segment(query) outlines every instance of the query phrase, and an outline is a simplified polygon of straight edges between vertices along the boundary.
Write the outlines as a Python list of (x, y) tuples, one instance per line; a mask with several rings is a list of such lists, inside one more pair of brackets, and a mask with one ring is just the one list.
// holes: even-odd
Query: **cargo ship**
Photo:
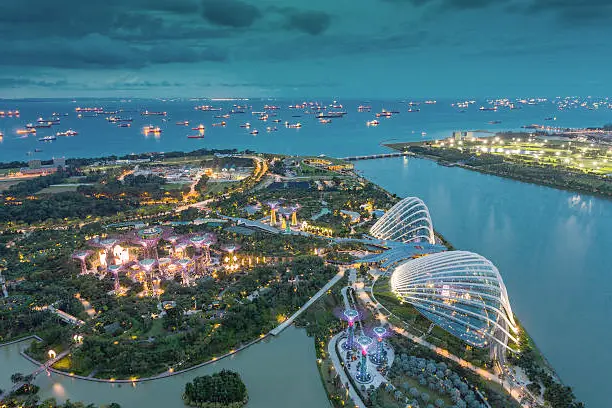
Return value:
[(167, 112), (159, 112), (144, 110), (146, 111), (141, 112), (141, 115), (144, 116), (166, 116), (167, 114)]
[(79, 133), (71, 129), (66, 130), (68, 131), (62, 132), (58, 132), (57, 131), (56, 136), (75, 136)]
[(205, 130), (205, 126), (202, 124), (201, 124), (197, 127), (191, 129), (194, 130), (203, 131)]
[(192, 139), (201, 139), (205, 137), (203, 134), (199, 134), (201, 135), (188, 135), (187, 138)]
[(52, 136), (45, 136), (41, 138), (37, 139), (40, 141), (44, 142), (51, 141), (55, 141), (57, 139), (56, 136), (50, 135)]

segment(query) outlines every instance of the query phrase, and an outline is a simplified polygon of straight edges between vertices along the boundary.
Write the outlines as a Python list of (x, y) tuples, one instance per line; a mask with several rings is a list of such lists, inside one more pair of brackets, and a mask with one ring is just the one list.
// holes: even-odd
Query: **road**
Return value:
[(341, 363), (336, 350), (336, 346), (337, 342), (344, 333), (342, 332), (332, 337), (328, 344), (328, 353), (332, 361), (334, 369), (338, 374), (344, 387), (348, 387), (348, 392), (356, 407), (361, 408), (366, 408), (366, 407), (357, 391), (354, 388), (350, 382), (346, 373)]
[(270, 334), (276, 336), (282, 332), (285, 328), (292, 324), (295, 319), (316, 301), (324, 294), (344, 276), (344, 270), (340, 268), (340, 271), (325, 285), (312, 297), (297, 311), (290, 317), (274, 329), (270, 331)]

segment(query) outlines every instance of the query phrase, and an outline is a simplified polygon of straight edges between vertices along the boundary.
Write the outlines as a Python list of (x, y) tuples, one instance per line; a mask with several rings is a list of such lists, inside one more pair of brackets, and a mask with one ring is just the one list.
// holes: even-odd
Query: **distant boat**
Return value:
[(288, 128), (301, 128), (302, 126), (302, 124), (298, 122), (299, 123), (292, 124), (288, 122), (285, 122), (285, 126)]
[(368, 126), (378, 126), (380, 122), (377, 120), (373, 120), (371, 121), (367, 121), (366, 124)]
[(251, 131), (250, 134), (255, 135), (256, 135), (260, 132), (256, 129), (255, 129)]
[(57, 131), (56, 136), (75, 136), (79, 133), (71, 129), (66, 130), (68, 131), (62, 132), (58, 132)]
[(176, 125), (181, 126), (189, 126), (189, 121), (183, 121), (179, 122), (176, 122)]
[(245, 123), (240, 125), (241, 128), (247, 128), (247, 129), (251, 127), (251, 124), (248, 122)]
[(497, 106), (491, 107), (486, 107), (482, 106), (478, 109), (481, 111), (497, 111)]
[(197, 127), (191, 129), (194, 130), (203, 131), (205, 130), (205, 126), (202, 124), (201, 124)]
[(146, 111), (141, 112), (141, 115), (144, 116), (166, 116), (167, 114), (167, 112), (159, 112), (144, 110)]
[(121, 128), (127, 128), (131, 127), (131, 123), (119, 123), (117, 126)]
[(492, 120), (494, 121), (490, 121), (487, 123), (492, 124), (499, 124), (503, 122), (499, 120)]
[(205, 137), (203, 134), (199, 134), (201, 135), (188, 135), (187, 138), (192, 139), (201, 139)]
[(220, 127), (218, 126), (224, 127), (226, 126), (226, 122), (224, 121), (217, 123), (213, 123), (212, 126), (215, 127)]
[(319, 122), (323, 124), (327, 124), (332, 122), (332, 120), (330, 119), (319, 118)]
[(56, 136), (50, 135), (52, 136), (46, 136), (38, 139), (38, 140), (43, 142), (54, 141), (57, 139)]
[(407, 112), (412, 113), (416, 112), (420, 112), (420, 109), (419, 108), (415, 109), (409, 108), (407, 111)]

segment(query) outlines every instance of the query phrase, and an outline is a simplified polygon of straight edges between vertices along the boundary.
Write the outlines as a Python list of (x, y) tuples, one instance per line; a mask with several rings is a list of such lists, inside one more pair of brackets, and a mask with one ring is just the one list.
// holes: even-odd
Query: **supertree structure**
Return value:
[[(152, 272), (157, 264), (157, 260), (155, 259), (148, 258), (139, 261), (139, 265), (141, 269), (145, 272), (145, 282), (144, 282), (146, 286), (145, 290), (149, 290), (152, 294), (154, 293), (153, 288), (153, 279)], [(149, 288), (150, 285), (150, 290)]]
[(270, 208), (270, 225), (274, 227), (277, 223), (277, 213), (279, 206), (280, 205), (278, 201), (270, 201), (272, 202), (267, 202), (267, 204)]
[(123, 265), (119, 264), (114, 264), (107, 267), (108, 271), (113, 275), (114, 283), (114, 287), (115, 293), (119, 293), (118, 292), (120, 288), (119, 279), (118, 273), (123, 269)]
[(72, 259), (77, 260), (80, 262), (81, 272), (81, 274), (86, 274), (87, 272), (87, 267), (86, 260), (89, 255), (91, 255), (91, 251), (87, 250), (79, 250), (72, 254)]
[(370, 356), (372, 361), (377, 365), (383, 364), (386, 360), (386, 354), (384, 350), (384, 338), (387, 334), (386, 328), (382, 326), (379, 326), (372, 329), (377, 343), (376, 349), (372, 355)]
[(367, 368), (367, 362), (368, 348), (372, 345), (373, 341), (370, 337), (363, 335), (357, 339), (357, 343), (361, 351), (360, 366), (359, 371), (355, 377), (358, 382), (364, 383), (368, 383), (372, 381), (372, 377)]
[(101, 239), (97, 238), (89, 241), (89, 245), (102, 249), (102, 252), (99, 253), (99, 257), (100, 265), (105, 268), (107, 267), (113, 257), (113, 249), (115, 245), (119, 242), (117, 238), (107, 238)]
[(163, 258), (159, 258), (158, 263), (158, 267), (160, 272), (164, 277), (168, 277), (169, 269), (170, 269), (170, 265), (172, 265), (172, 261), (170, 258), (164, 257)]
[(177, 244), (183, 240), (183, 237), (179, 235), (174, 234), (171, 230), (170, 233), (166, 236), (164, 236), (164, 239), (169, 242), (172, 246), (172, 250), (171, 254), (172, 256), (176, 256), (175, 254), (177, 250)]
[(190, 276), (194, 269), (194, 263), (191, 259), (187, 258), (180, 258), (176, 263), (180, 269), (183, 283), (183, 285), (188, 286), (190, 285)]
[(359, 318), (359, 312), (354, 309), (346, 309), (343, 313), (343, 318), (348, 322), (347, 335), (347, 339), (343, 345), (346, 350), (352, 350), (354, 347), (355, 327), (355, 323)]
[(281, 229), (285, 230), (285, 232), (290, 232), (290, 218), (291, 220), (293, 214), (293, 210), (290, 208), (286, 208), (284, 207), (279, 210), (279, 212), (281, 216)]
[(296, 204), (288, 208), (292, 211), (291, 216), (291, 225), (293, 226), (297, 226), (298, 224), (297, 217), (297, 213), (301, 207), (299, 204)]
[(190, 242), (196, 249), (196, 254), (203, 256), (203, 261), (206, 265), (210, 264), (211, 259), (210, 254), (210, 248), (216, 241), (216, 236), (211, 233), (204, 233), (206, 234), (197, 235), (190, 238)]
[(132, 242), (139, 245), (143, 247), (144, 254), (145, 258), (159, 259), (157, 247), (160, 240), (165, 232), (163, 228), (159, 226), (154, 226), (136, 230), (132, 235)]
[(226, 251), (228, 255), (225, 258), (226, 264), (227, 262), (229, 270), (234, 270), (238, 268), (236, 252), (240, 249), (240, 246), (236, 244), (229, 244), (222, 246), (221, 250)]

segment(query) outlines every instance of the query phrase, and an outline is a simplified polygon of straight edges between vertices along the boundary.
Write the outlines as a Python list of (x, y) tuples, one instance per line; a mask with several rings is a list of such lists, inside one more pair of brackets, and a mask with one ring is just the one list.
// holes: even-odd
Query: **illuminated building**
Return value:
[(422, 200), (416, 197), (407, 197), (396, 204), (390, 209), (370, 228), (370, 234), (379, 239), (403, 242), (415, 242), (426, 241), (431, 244), (435, 244), (434, 232), (430, 215), (427, 207)]
[(391, 276), (391, 288), (401, 299), (413, 305), (417, 310), (434, 323), (472, 346), (481, 347), (498, 344), (506, 348), (509, 339), (518, 342), (517, 335), (518, 330), (513, 315), (505, 286), (497, 268), (487, 259), (477, 254), (464, 251), (450, 251), (433, 254), (405, 262), (396, 267)]

